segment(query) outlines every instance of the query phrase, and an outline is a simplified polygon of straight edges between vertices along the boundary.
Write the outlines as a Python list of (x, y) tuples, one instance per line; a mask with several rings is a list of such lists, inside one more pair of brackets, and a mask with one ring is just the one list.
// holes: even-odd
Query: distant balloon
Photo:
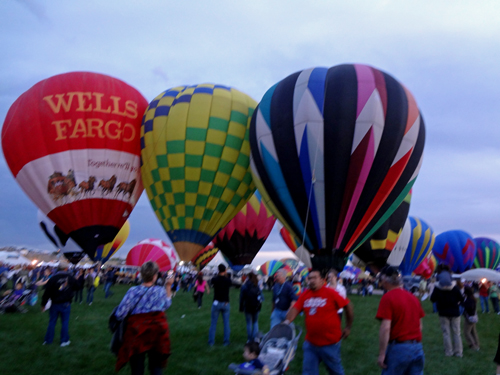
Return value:
[(476, 254), (476, 245), (471, 235), (461, 230), (453, 230), (444, 232), (436, 236), (436, 240), (433, 249), (433, 253), (439, 264), (448, 265), (454, 273), (461, 273), (470, 269), (473, 265)]
[(199, 252), (192, 258), (191, 262), (201, 270), (216, 256), (219, 250), (218, 248), (214, 247), (214, 245), (211, 241), (206, 247)]
[(214, 237), (213, 242), (216, 247), (218, 247), (230, 264), (232, 269), (239, 271), (246, 265), (251, 264), (253, 260), (267, 239), (273, 227), (276, 220), (269, 210), (264, 204), (258, 191), (253, 195), (249, 200), (230, 222)]
[(261, 275), (272, 277), (275, 273), (275, 272), (284, 267), (283, 263), (277, 260), (271, 260), (262, 264), (259, 269), (258, 273), (263, 274)]
[(71, 237), (92, 259), (98, 246), (107, 244), (113, 240), (129, 216), (143, 190), (140, 175), (140, 124), (147, 102), (139, 92), (120, 80), (101, 74), (85, 72), (72, 72), (51, 77), (36, 84), (17, 99), (9, 109), (2, 130), (2, 146), (6, 161), (17, 182), (38, 208), (56, 224), (63, 232)]
[(54, 245), (56, 249), (60, 250), (66, 259), (73, 264), (79, 263), (85, 256), (85, 252), (67, 235), (63, 232), (46, 216), (38, 209), (37, 217), (40, 227), (47, 237)]
[(148, 261), (153, 261), (157, 263), (161, 272), (169, 271), (174, 268), (179, 260), (174, 248), (164, 241), (157, 239), (147, 239), (140, 242), (131, 249), (127, 255), (126, 262), (127, 265), (137, 266), (141, 266)]
[(101, 245), (98, 247), (94, 256), (94, 261), (99, 261), (103, 264), (109, 260), (121, 247), (125, 242), (130, 232), (130, 225), (128, 219), (120, 230), (117, 235), (112, 242), (105, 245)]
[(293, 270), (295, 270), (298, 266), (299, 262), (297, 259), (291, 258), (284, 258), (279, 260), (284, 264), (288, 266)]
[(429, 254), (433, 248), (436, 238), (434, 232), (430, 226), (421, 219), (410, 217), (411, 229), (411, 235), (406, 253), (399, 267), (400, 270), (403, 275), (411, 275), (412, 273), (422, 262)]
[(182, 260), (189, 261), (212, 240), (219, 230), (225, 226), (241, 209), (255, 190), (249, 166), (250, 146), (248, 140), (248, 129), (251, 117), (256, 105), (255, 101), (245, 94), (233, 88), (220, 85), (203, 84), (191, 86), (183, 86), (170, 89), (160, 94), (150, 103), (145, 115), (141, 131), (142, 165), (141, 170), (144, 185), (151, 204), (159, 220), (172, 241)]
[(423, 278), (428, 279), (434, 274), (437, 263), (437, 262), (433, 254), (431, 253), (428, 257), (423, 260), (422, 263), (412, 272), (416, 275), (422, 276)]
[(254, 181), (266, 204), (289, 231), (304, 239), (304, 246), (319, 257), (312, 258), (313, 264), (319, 259), (322, 266), (342, 269), (346, 258), (364, 242), (391, 216), (407, 195), (414, 183), (421, 165), (425, 136), (424, 124), (415, 100), (410, 92), (391, 76), (374, 68), (359, 64), (347, 64), (326, 68), (312, 68), (292, 74), (269, 89), (265, 94), (252, 117), (250, 136)]
[(354, 252), (356, 256), (362, 260), (367, 267), (375, 274), (379, 272), (381, 268), (385, 266), (390, 255), (403, 231), (410, 207), (411, 197), (412, 191), (410, 191), (398, 208), (394, 212), (374, 233), (370, 239), (366, 241)]
[(295, 274), (300, 276), (302, 280), (309, 274), (309, 269), (305, 266), (300, 266), (297, 270), (296, 268)]
[(474, 268), (484, 268), (495, 269), (499, 266), (500, 262), (500, 246), (497, 242), (493, 240), (488, 238), (481, 237), (474, 239), (476, 246), (477, 252), (474, 261)]

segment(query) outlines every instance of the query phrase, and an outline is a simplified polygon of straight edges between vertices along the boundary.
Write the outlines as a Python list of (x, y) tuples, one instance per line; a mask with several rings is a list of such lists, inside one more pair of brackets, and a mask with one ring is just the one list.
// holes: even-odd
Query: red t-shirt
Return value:
[(488, 286), (483, 283), (482, 283), (479, 289), (479, 295), (483, 297), (488, 297), (489, 295)]
[(307, 288), (301, 295), (293, 307), (299, 311), (304, 311), (305, 315), (306, 335), (305, 339), (312, 344), (316, 346), (324, 346), (334, 344), (340, 341), (342, 333), (341, 328), (341, 323), (337, 311), (341, 308), (345, 307), (350, 301), (342, 297), (333, 289), (324, 286), (315, 292)]
[(395, 340), (399, 341), (416, 340), (420, 342), (422, 338), (420, 327), (420, 320), (425, 314), (418, 299), (411, 293), (401, 288), (396, 288), (386, 293), (381, 299), (377, 313), (375, 318), (382, 320), (391, 320), (390, 341)]

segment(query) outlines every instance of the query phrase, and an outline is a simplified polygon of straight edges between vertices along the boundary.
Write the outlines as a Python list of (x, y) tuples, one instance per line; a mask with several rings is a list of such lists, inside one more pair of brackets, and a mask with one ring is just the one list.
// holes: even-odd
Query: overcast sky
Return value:
[[(2, 0), (0, 6), (0, 118), (2, 123), (11, 104), (25, 91), (39, 81), (57, 74), (73, 71), (92, 71), (110, 75), (123, 80), (136, 88), (150, 101), (163, 90), (179, 85), (209, 82), (232, 86), (248, 94), (258, 101), (269, 87), (293, 72), (315, 66), (331, 66), (343, 63), (364, 63), (388, 72), (410, 89), (416, 99), (425, 120), (427, 135), (423, 165), (413, 191), (410, 215), (423, 218), (438, 234), (447, 230), (462, 229), (474, 236), (488, 236), (500, 241), (500, 103), (500, 2), (494, 1), (356, 1), (165, 1), (68, 1)], [(0, 247), (12, 245), (43, 249), (53, 249), (38, 227), (35, 207), (18, 186), (8, 168), (2, 153), (0, 157)], [(144, 194), (130, 217), (131, 233), (120, 253), (124, 254), (139, 241), (149, 237), (165, 239), (166, 235), (157, 220)], [(253, 264), (287, 255), (286, 247), (275, 229)]]

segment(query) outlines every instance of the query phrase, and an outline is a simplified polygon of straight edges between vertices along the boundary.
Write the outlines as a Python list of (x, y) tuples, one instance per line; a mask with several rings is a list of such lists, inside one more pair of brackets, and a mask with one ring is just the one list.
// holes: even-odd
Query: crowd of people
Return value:
[[(70, 268), (62, 261), (58, 267), (9, 267), (0, 264), (0, 275), (2, 295), (20, 295), (25, 290), (43, 291), (41, 302), (42, 311), (49, 310), (49, 321), (43, 344), (50, 345), (54, 341), (56, 321), (61, 318), (60, 347), (70, 346), (69, 321), (72, 302), (92, 305), (95, 291), (101, 284), (105, 299), (113, 296), (113, 285), (121, 281), (132, 285), (118, 307), (117, 318), (129, 318), (124, 343), (117, 355), (116, 370), (129, 363), (133, 374), (143, 374), (147, 356), (151, 374), (160, 374), (170, 353), (169, 329), (164, 312), (170, 307), (177, 292), (191, 292), (198, 308), (202, 307), (204, 295), (213, 293), (208, 341), (209, 346), (214, 346), (216, 328), (220, 315), (223, 323), (223, 345), (230, 345), (230, 288), (240, 287), (239, 310), (243, 313), (247, 334), (247, 344), (244, 351), (245, 365), (267, 373), (266, 365), (257, 360), (259, 348), (258, 343), (261, 338), (258, 321), (264, 299), (263, 288), (268, 287), (271, 292), (271, 313), (269, 317), (269, 329), (280, 324), (289, 324), (300, 314), (304, 314), (306, 333), (303, 348), (303, 374), (318, 374), (320, 362), (325, 364), (330, 374), (344, 374), (340, 353), (341, 340), (348, 337), (354, 320), (352, 303), (348, 299), (353, 283), (339, 279), (338, 271), (332, 269), (326, 274), (313, 268), (305, 279), (289, 279), (285, 270), (279, 270), (266, 282), (254, 272), (250, 272), (238, 280), (231, 276), (224, 265), (219, 265), (216, 274), (202, 273), (195, 270), (160, 272), (155, 262), (147, 262), (135, 273), (122, 273), (116, 268)], [(480, 343), (476, 327), (478, 320), (478, 306), (475, 295), (479, 294), (481, 313), (489, 313), (489, 303), (498, 315), (498, 289), (495, 282), (464, 283), (459, 279), (454, 279), (448, 266), (438, 266), (436, 276), (426, 282), (421, 282), (417, 293), (407, 290), (397, 269), (385, 266), (377, 280), (357, 284), (360, 295), (371, 295), (374, 285), (384, 290), (376, 316), (380, 323), (378, 364), (384, 374), (423, 374), (424, 354), (422, 343), (422, 320), (424, 314), (419, 298), (423, 300), (429, 296), (439, 320), (443, 338), (444, 356), (463, 357), (463, 348), (461, 332), (463, 315), (463, 331), (467, 346), (474, 351), (480, 351)], [(500, 360), (500, 344), (495, 361)], [(301, 288), (294, 288), (298, 282)]]

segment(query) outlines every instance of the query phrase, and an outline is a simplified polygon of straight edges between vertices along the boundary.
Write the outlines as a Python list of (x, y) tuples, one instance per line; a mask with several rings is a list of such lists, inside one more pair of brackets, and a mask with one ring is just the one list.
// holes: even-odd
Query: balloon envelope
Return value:
[(475, 238), (474, 241), (476, 245), (476, 255), (474, 261), (474, 268), (483, 268), (496, 269), (500, 263), (500, 246), (497, 242), (493, 240), (488, 238), (481, 237), (479, 238)]
[(235, 89), (220, 85), (203, 84), (191, 86), (183, 86), (170, 89), (160, 94), (150, 103), (144, 118), (141, 130), (142, 165), (141, 169), (143, 181), (152, 207), (165, 230), (174, 244), (182, 260), (188, 261), (207, 245), (217, 233), (222, 228), (238, 213), (255, 190), (249, 166), (250, 147), (248, 140), (248, 127), (256, 102), (245, 94)]
[(214, 245), (211, 241), (206, 247), (199, 252), (192, 258), (191, 262), (201, 270), (216, 256), (219, 250), (218, 248), (214, 247)]
[(112, 241), (130, 214), (143, 190), (140, 175), (140, 124), (147, 102), (139, 92), (120, 80), (101, 74), (85, 72), (74, 72), (54, 76), (39, 82), (19, 97), (9, 109), (2, 130), (2, 146), (6, 161), (17, 182), (38, 208), (69, 236), (92, 258), (97, 247)]
[(276, 271), (277, 271), (282, 268), (283, 268), (284, 264), (281, 262), (277, 260), (271, 260), (264, 263), (260, 266), (259, 273), (265, 276), (269, 276), (270, 277), (274, 275)]
[(387, 264), (391, 266), (399, 267), (404, 257), (408, 247), (412, 231), (411, 224), (409, 218), (407, 218), (401, 234), (400, 235), (396, 243), (387, 260)]
[(403, 275), (411, 275), (412, 273), (422, 262), (429, 254), (433, 248), (436, 238), (433, 230), (427, 223), (420, 219), (412, 217), (410, 217), (411, 229), (411, 234), (407, 250), (403, 259), (399, 267), (400, 270)]
[(94, 257), (94, 261), (99, 261), (103, 264), (109, 260), (121, 247), (125, 242), (130, 232), (130, 225), (128, 220), (127, 220), (116, 236), (113, 241), (105, 245), (100, 245), (97, 249)]
[(38, 209), (37, 217), (40, 227), (47, 237), (54, 245), (57, 249), (61, 251), (66, 259), (73, 264), (79, 263), (85, 256), (85, 252), (67, 235), (63, 232), (46, 216)]
[(355, 64), (335, 66), (331, 68), (312, 68), (292, 74), (275, 85), (267, 91), (253, 115), (250, 130), (250, 142), (252, 150), (252, 169), (255, 183), (266, 204), (289, 231), (304, 237), (304, 247), (317, 254), (334, 255), (331, 262), (341, 269), (345, 263), (345, 258), (374, 233), (399, 206), (412, 187), (420, 167), (425, 136), (424, 124), (413, 96), (407, 89), (389, 75), (366, 65)]
[(219, 248), (233, 269), (237, 268), (241, 269), (246, 265), (251, 263), (267, 239), (274, 225), (276, 219), (274, 217), (264, 204), (258, 191), (253, 195), (249, 200), (230, 222), (214, 237), (213, 242), (215, 246)]
[(445, 231), (437, 236), (433, 249), (433, 253), (439, 264), (448, 265), (454, 273), (461, 273), (468, 270), (472, 267), (476, 253), (476, 245), (471, 235), (464, 231), (460, 230)]
[(179, 260), (174, 248), (170, 245), (163, 241), (158, 239), (147, 239), (140, 242), (131, 249), (127, 255), (126, 262), (127, 265), (137, 266), (141, 266), (148, 261), (153, 261), (157, 263), (161, 272), (164, 272), (173, 269), (178, 261)]
[(373, 234), (371, 238), (363, 243), (354, 253), (359, 258), (365, 263), (374, 274), (377, 274), (381, 268), (385, 266), (402, 232), (409, 212), (412, 192), (410, 191), (398, 208), (394, 212)]

